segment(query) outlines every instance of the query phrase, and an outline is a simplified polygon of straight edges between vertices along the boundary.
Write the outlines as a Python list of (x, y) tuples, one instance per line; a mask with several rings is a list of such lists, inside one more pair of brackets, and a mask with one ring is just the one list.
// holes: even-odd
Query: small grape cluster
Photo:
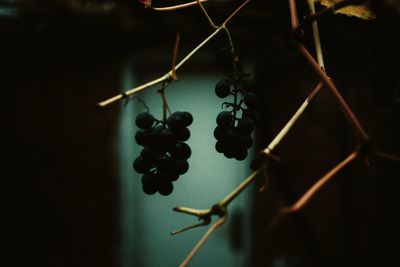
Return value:
[[(253, 140), (251, 136), (256, 124), (259, 120), (260, 116), (256, 109), (259, 105), (259, 97), (256, 93), (243, 91), (237, 88), (232, 80), (222, 79), (215, 85), (215, 92), (218, 97), (225, 98), (230, 95), (234, 95), (234, 103), (225, 102), (224, 105), (231, 108), (231, 111), (221, 111), (216, 118), (217, 126), (214, 131), (214, 136), (217, 140), (215, 147), (216, 151), (224, 154), (225, 157), (230, 158), (234, 158), (237, 160), (244, 160), (247, 156), (247, 151), (253, 144)], [(239, 92), (244, 97), (239, 102)], [(241, 111), (241, 118), (237, 117), (239, 111)], [(242, 107), (243, 101), (247, 108)]]
[(160, 121), (156, 119), (148, 112), (143, 112), (138, 115), (136, 121), (136, 126), (142, 130), (137, 131), (135, 138), (136, 142), (143, 147), (139, 157), (134, 160), (133, 167), (136, 172), (143, 174), (141, 181), (143, 190), (147, 194), (153, 194), (158, 191), (161, 195), (168, 195), (172, 193), (173, 189), (173, 182), (177, 180), (179, 176), (187, 172), (189, 167), (188, 160), (191, 155), (191, 149), (185, 142), (190, 138), (190, 132), (187, 127), (193, 122), (193, 116), (188, 112), (174, 112), (164, 121)]

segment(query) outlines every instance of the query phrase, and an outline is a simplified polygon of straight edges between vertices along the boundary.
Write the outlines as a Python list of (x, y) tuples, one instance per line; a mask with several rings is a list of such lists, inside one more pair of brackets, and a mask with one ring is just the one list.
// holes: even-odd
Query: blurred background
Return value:
[[(189, 143), (193, 151), (189, 171), (175, 183), (174, 193), (167, 197), (146, 195), (142, 192), (139, 175), (132, 170), (132, 162), (141, 150), (134, 140), (136, 115), (146, 109), (136, 98), (126, 104), (121, 102), (101, 110), (95, 108), (97, 102), (158, 77), (169, 70), (176, 32), (181, 35), (178, 59), (182, 58), (212, 32), (200, 10), (195, 7), (173, 12), (159, 13), (143, 8), (133, 0), (0, 0), (0, 71), (2, 164), (0, 214), (0, 266), (61, 266), (177, 266), (186, 256), (206, 229), (201, 228), (176, 236), (170, 236), (170, 231), (194, 223), (196, 219), (171, 211), (174, 206), (181, 205), (197, 208), (206, 208), (221, 199), (248, 175), (251, 157), (242, 163), (227, 159), (214, 151), (215, 140), (212, 133), (222, 102), (214, 94), (215, 83), (230, 75), (230, 60), (226, 53), (226, 37), (222, 34), (212, 40), (178, 72), (179, 80), (167, 87), (167, 97), (172, 111), (190, 111), (194, 116)], [(399, 266), (397, 251), (400, 229), (398, 189), (400, 173), (400, 163), (372, 158), (370, 167), (366, 168), (363, 160), (354, 161), (314, 197), (305, 209), (284, 219), (273, 229), (266, 227), (279, 209), (292, 203), (320, 177), (349, 154), (358, 145), (358, 141), (329, 92), (323, 91), (276, 151), (283, 161), (270, 167), (270, 189), (264, 193), (257, 193), (259, 183), (248, 189), (229, 207), (230, 219), (206, 244), (192, 262), (192, 266)], [(377, 18), (370, 22), (339, 15), (328, 15), (319, 21), (327, 71), (371, 137), (376, 148), (400, 156), (400, 75), (398, 65), (400, 61), (400, 15), (393, 1), (375, 1), (373, 5)], [(289, 8), (286, 1), (253, 1), (228, 25), (244, 70), (250, 74), (249, 85), (260, 93), (262, 121), (257, 129), (255, 152), (268, 144), (297, 109), (319, 80), (293, 47), (290, 38)], [(221, 23), (241, 1), (211, 1), (206, 6), (216, 23)], [(156, 86), (139, 95), (156, 117), (161, 117), (161, 99)], [(303, 42), (313, 51), (310, 29), (306, 30)], [(305, 1), (297, 1), (301, 18), (308, 13)], [(185, 1), (153, 1), (155, 6), (174, 5)]]

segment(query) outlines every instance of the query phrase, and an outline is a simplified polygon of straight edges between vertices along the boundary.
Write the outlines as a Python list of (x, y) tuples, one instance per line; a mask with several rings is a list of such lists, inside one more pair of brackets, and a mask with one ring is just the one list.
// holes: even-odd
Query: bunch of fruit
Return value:
[[(232, 80), (222, 79), (215, 85), (215, 92), (218, 97), (225, 98), (231, 95), (234, 97), (234, 102), (225, 102), (224, 105), (232, 110), (228, 111), (221, 111), (216, 118), (217, 126), (214, 131), (214, 136), (217, 140), (215, 147), (217, 152), (222, 153), (228, 158), (234, 158), (237, 160), (244, 160), (248, 154), (247, 150), (252, 146), (253, 142), (251, 135), (260, 117), (256, 109), (259, 105), (259, 96), (253, 92), (248, 92), (238, 89)], [(238, 119), (238, 113), (241, 112), (241, 117)], [(242, 107), (243, 103), (246, 105), (246, 108)], [(243, 99), (239, 99), (241, 95)]]
[(189, 167), (188, 160), (191, 155), (191, 149), (185, 142), (190, 138), (190, 132), (187, 127), (193, 122), (193, 116), (188, 112), (174, 112), (164, 121), (157, 120), (149, 112), (139, 113), (136, 119), (136, 126), (142, 130), (137, 131), (135, 138), (136, 142), (143, 147), (139, 157), (134, 160), (133, 167), (136, 172), (143, 174), (141, 181), (143, 190), (147, 194), (153, 194), (158, 191), (161, 195), (168, 195), (172, 193), (173, 189), (173, 182), (177, 180), (179, 176), (187, 172)]

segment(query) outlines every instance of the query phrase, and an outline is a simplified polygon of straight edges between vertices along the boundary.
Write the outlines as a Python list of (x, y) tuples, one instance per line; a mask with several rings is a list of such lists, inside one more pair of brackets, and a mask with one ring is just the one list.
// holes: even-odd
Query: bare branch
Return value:
[(205, 15), (211, 27), (214, 29), (218, 28), (214, 23), (213, 21), (206, 10), (202, 4), (200, 0), (197, 0), (197, 2), (204, 15)]
[(192, 7), (193, 6), (198, 5), (198, 2), (202, 3), (209, 2), (209, 0), (196, 0), (198, 1), (193, 1), (191, 2), (178, 5), (171, 6), (165, 7), (151, 7), (152, 10), (159, 11), (173, 11), (186, 8), (188, 7)]
[(181, 267), (183, 267), (188, 266), (188, 265), (192, 259), (197, 253), (211, 235), (214, 232), (222, 225), (224, 224), (227, 219), (227, 215), (218, 220), (217, 222), (212, 225), (199, 241), (180, 266)]
[(320, 82), (310, 94), (296, 112), (290, 119), (287, 123), (275, 137), (268, 146), (268, 147), (261, 152), (267, 154), (271, 154), (275, 147), (280, 143), (293, 127), (296, 122), (297, 122), (308, 106), (309, 104), (316, 95), (320, 92), (323, 87), (323, 83)]
[(338, 164), (327, 173), (323, 176), (312, 186), (291, 206), (282, 208), (278, 213), (272, 220), (268, 228), (271, 229), (285, 216), (291, 213), (297, 212), (303, 208), (313, 197), (318, 192), (341, 170), (355, 159), (358, 155), (358, 151), (356, 150), (346, 157), (343, 161)]

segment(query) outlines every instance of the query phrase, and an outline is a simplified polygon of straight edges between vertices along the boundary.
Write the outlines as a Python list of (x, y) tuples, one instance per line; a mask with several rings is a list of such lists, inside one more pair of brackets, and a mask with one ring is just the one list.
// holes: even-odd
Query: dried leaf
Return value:
[[(353, 16), (366, 20), (370, 20), (375, 18), (375, 14), (370, 5), (366, 4), (362, 4), (364, 5), (352, 6), (348, 6), (337, 11), (335, 12), (337, 13), (344, 14), (349, 16)], [(321, 0), (321, 4), (327, 7), (331, 6), (339, 2), (341, 2), (344, 0)]]

